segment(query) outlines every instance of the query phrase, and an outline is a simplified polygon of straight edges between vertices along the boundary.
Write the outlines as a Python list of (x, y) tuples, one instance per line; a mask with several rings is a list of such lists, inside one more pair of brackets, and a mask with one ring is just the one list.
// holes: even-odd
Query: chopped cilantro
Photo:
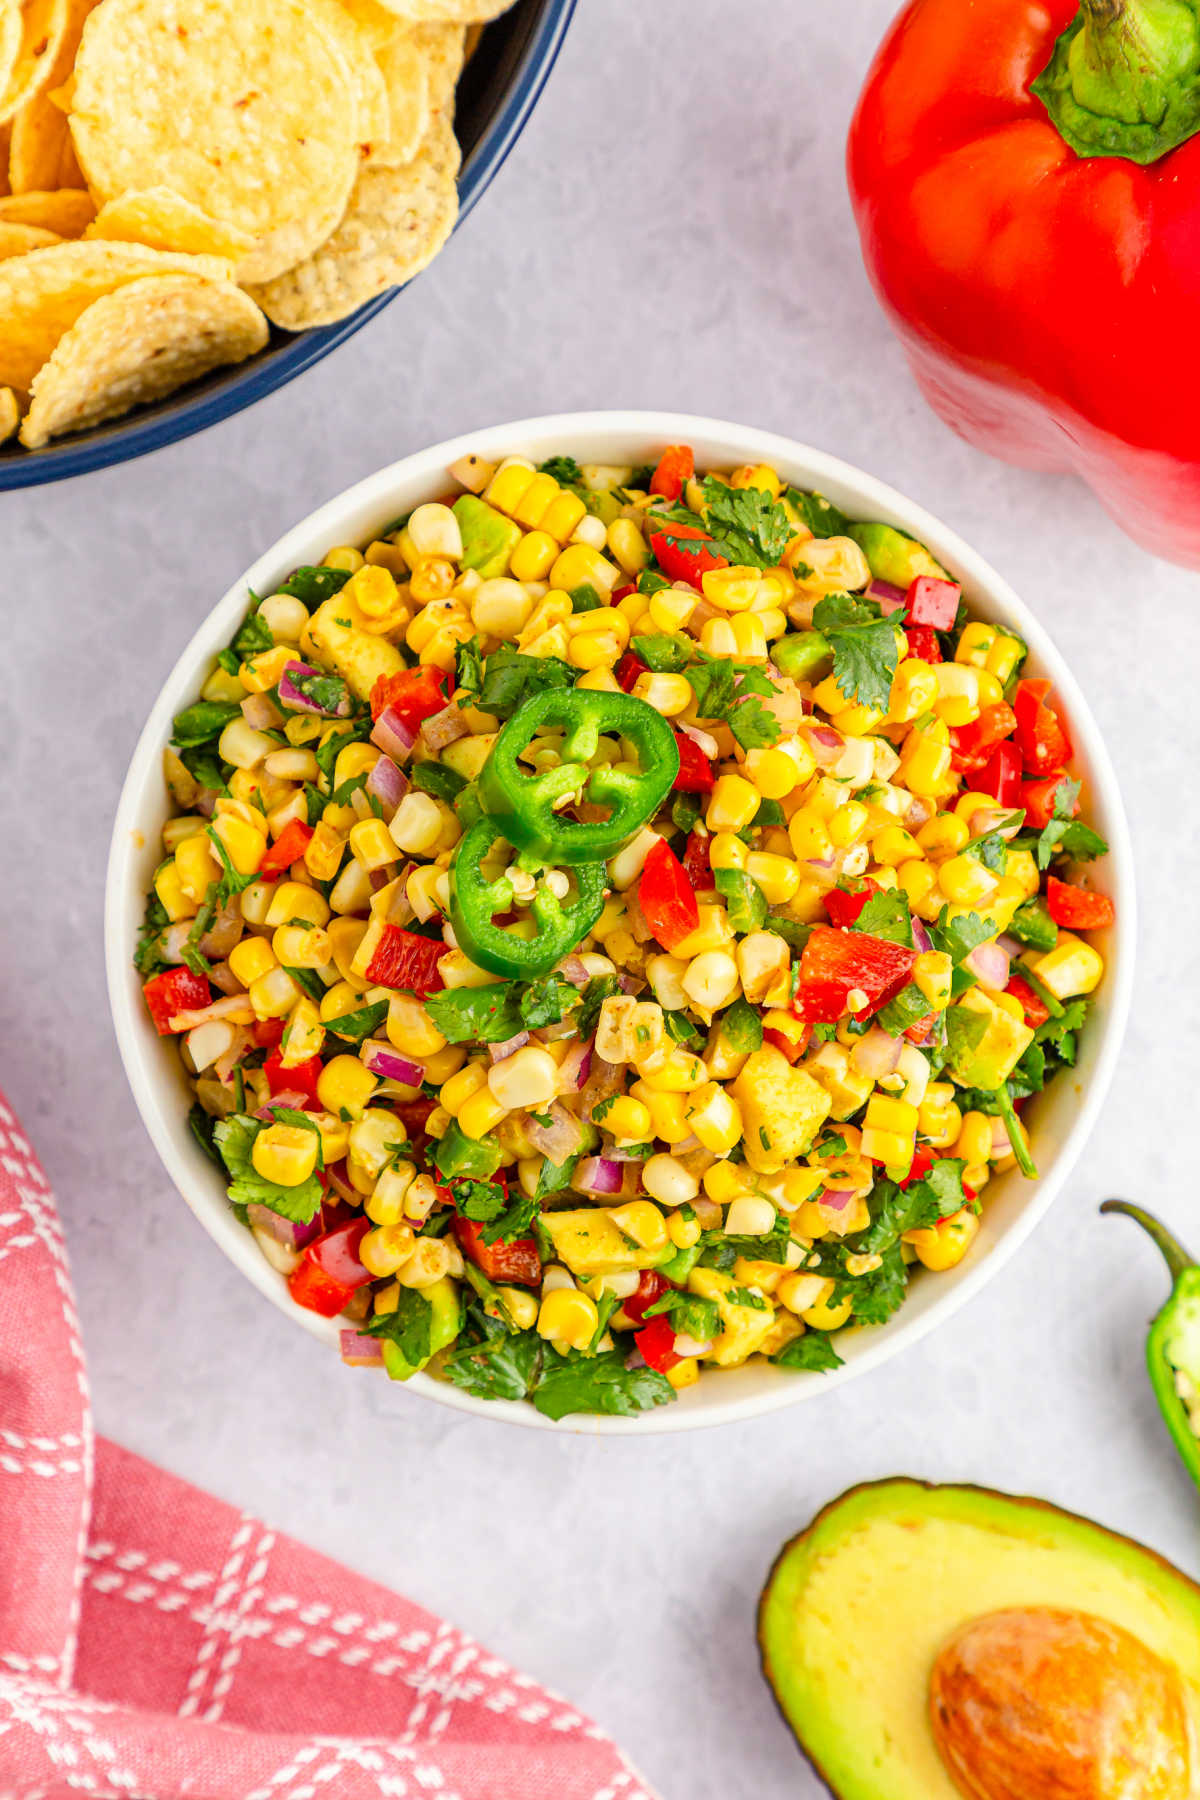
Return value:
[(828, 640), (834, 655), (833, 678), (845, 699), (886, 712), (889, 703), (892, 683), (898, 663), (896, 616), (884, 618), (878, 603), (858, 596), (835, 594), (820, 599), (813, 613), (813, 625)]
[[(307, 1223), (315, 1216), (322, 1202), (322, 1187), (315, 1173), (296, 1186), (282, 1186), (261, 1176), (254, 1167), (251, 1158), (252, 1146), (263, 1124), (247, 1115), (234, 1114), (214, 1125), (213, 1136), (231, 1180), (228, 1189), (229, 1199), (237, 1205), (259, 1204), (296, 1223)], [(307, 1115), (298, 1115), (311, 1123)]]

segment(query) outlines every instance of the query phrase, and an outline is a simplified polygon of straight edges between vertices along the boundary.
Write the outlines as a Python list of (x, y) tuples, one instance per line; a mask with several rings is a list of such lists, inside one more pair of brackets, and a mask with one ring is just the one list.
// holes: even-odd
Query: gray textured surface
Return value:
[[(783, 0), (736, 8), (708, 0), (585, 0), (558, 71), (523, 142), (477, 215), (434, 268), (374, 326), (293, 387), (213, 432), (148, 460), (54, 488), (0, 497), (7, 678), (0, 686), (6, 891), (0, 1021), (0, 1075), (47, 1160), (67, 1223), (101, 1429), (442, 1611), (600, 1717), (671, 1800), (817, 1794), (760, 1684), (752, 1644), (754, 1596), (779, 1541), (847, 1483), (899, 1471), (1037, 1492), (1133, 1532), (1195, 1570), (1195, 1502), (1158, 1427), (1141, 1368), (1141, 1332), (1162, 1291), (1162, 1269), (1125, 1224), (1097, 1220), (1095, 1202), (1110, 1190), (1157, 1202), (1195, 1239), (1198, 846), (1190, 811), (1200, 583), (1136, 551), (1074, 482), (1033, 477), (982, 459), (947, 432), (920, 402), (863, 280), (841, 179), (841, 147), (857, 81), (891, 9), (890, 0), (830, 9)], [(1041, 610), (1109, 734), (1141, 857), (1144, 936), (1133, 1028), (1103, 1125), (1048, 1223), (978, 1302), (884, 1372), (794, 1413), (695, 1438), (595, 1443), (504, 1432), (347, 1373), (232, 1273), (169, 1188), (145, 1138), (115, 1055), (101, 973), (101, 887), (111, 814), (130, 749), (160, 681), (200, 615), (262, 548), (320, 501), (387, 460), (456, 431), (533, 412), (609, 404), (663, 405), (741, 419), (809, 440), (877, 472), (953, 523)]]

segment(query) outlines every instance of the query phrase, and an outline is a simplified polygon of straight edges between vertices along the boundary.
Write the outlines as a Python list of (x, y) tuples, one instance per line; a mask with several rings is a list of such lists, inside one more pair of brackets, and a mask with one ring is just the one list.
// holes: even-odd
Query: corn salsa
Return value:
[(856, 520), (765, 466), (700, 472), (688, 446), (668, 446), (640, 468), (467, 455), (449, 470), (449, 490), (259, 597), (175, 729), (163, 763), (173, 805), (135, 959), (153, 1023), (176, 1043), (195, 1093), (190, 1125), (227, 1183), (229, 1200), (299, 1305), (340, 1322), (343, 1360), (405, 1379), (421, 1369), (488, 1399), (527, 1400), (545, 1414), (641, 1412), (756, 1356), (789, 1371), (836, 1368), (840, 1333), (890, 1319), (915, 1274), (949, 1270), (970, 1253), (993, 1173), (1037, 1170), (1025, 1103), (1075, 1057), (1114, 908), (1086, 877), (1107, 846), (1082, 817), (1068, 720), (1014, 632), (974, 617), (959, 585), (922, 544), (886, 523)]

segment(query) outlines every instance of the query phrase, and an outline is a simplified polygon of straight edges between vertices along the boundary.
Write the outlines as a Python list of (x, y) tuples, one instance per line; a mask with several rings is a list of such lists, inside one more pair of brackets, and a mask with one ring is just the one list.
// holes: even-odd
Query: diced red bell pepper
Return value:
[(158, 1035), (169, 1035), (173, 1031), (169, 1021), (177, 1014), (200, 1009), (210, 1005), (211, 991), (207, 978), (182, 965), (164, 970), (143, 984), (143, 993)]
[(255, 1047), (272, 1049), (280, 1044), (287, 1022), (285, 1018), (280, 1017), (256, 1021), (249, 1029)]
[(907, 655), (931, 664), (944, 661), (938, 636), (932, 626), (918, 625), (907, 621), (903, 628), (907, 645)]
[(936, 1013), (932, 1011), (905, 1029), (904, 1036), (906, 1040), (916, 1045), (921, 1045), (926, 1042), (936, 1021)]
[(415, 1099), (396, 1103), (394, 1109), (413, 1148), (413, 1157), (419, 1166), (427, 1159), (426, 1155), (431, 1140), (425, 1130), (426, 1123), (438, 1104), (437, 1100), (428, 1096), (421, 1096)]
[(908, 1173), (897, 1185), (902, 1189), (906, 1189), (915, 1183), (925, 1179), (937, 1158), (933, 1150), (927, 1146), (918, 1144), (914, 1150), (913, 1159)]
[(366, 971), (366, 982), (412, 993), (420, 997), (441, 990), (444, 984), (437, 965), (447, 952), (445, 943), (404, 929), (385, 921), (382, 933)]
[(1068, 733), (1056, 710), (1048, 702), (1052, 684), (1046, 679), (1024, 679), (1017, 684), (1013, 704), (1017, 721), (1016, 738), (1027, 771), (1035, 775), (1047, 775), (1064, 767), (1072, 756), (1072, 746)]
[(622, 1309), (631, 1320), (640, 1325), (644, 1322), (647, 1309), (661, 1298), (672, 1285), (659, 1271), (646, 1270), (641, 1273), (637, 1289), (621, 1302)]
[(274, 1098), (287, 1091), (304, 1095), (304, 1106), (320, 1111), (320, 1102), (317, 1093), (317, 1084), (323, 1065), (320, 1056), (315, 1056), (294, 1067), (283, 1066), (280, 1052), (276, 1050), (266, 1060), (263, 1066), (270, 1096)]
[(375, 1279), (360, 1260), (359, 1249), (363, 1239), (373, 1227), (369, 1218), (359, 1215), (326, 1231), (306, 1247), (304, 1257), (331, 1280), (353, 1290)]
[(639, 880), (637, 897), (646, 921), (658, 942), (670, 953), (699, 926), (699, 914), (695, 891), (683, 867), (664, 840), (659, 840), (650, 851)]
[(685, 482), (694, 474), (695, 465), (693, 450), (689, 445), (667, 446), (660, 458), (651, 480), (649, 491), (672, 502), (679, 499)]
[(998, 745), (981, 769), (971, 774), (971, 785), (974, 791), (993, 795), (999, 806), (1010, 809), (1025, 806), (1024, 791), (1030, 784), (1022, 782), (1022, 761), (1019, 749), (1010, 739)]
[(785, 1032), (773, 1027), (765, 1027), (763, 1031), (763, 1045), (771, 1045), (782, 1053), (790, 1064), (794, 1064), (800, 1060), (807, 1050), (811, 1037), (811, 1031), (805, 1030), (795, 1041)]
[(417, 668), (403, 670), (393, 675), (378, 677), (371, 691), (370, 700), (372, 716), (376, 722), (389, 707), (395, 711), (403, 724), (415, 733), (425, 719), (442, 710), (447, 703), (445, 690), (448, 677), (446, 672), (428, 664)]
[(627, 693), (631, 692), (640, 676), (649, 672), (648, 666), (634, 652), (627, 652), (616, 665), (615, 676), (619, 686)]
[(689, 835), (682, 864), (684, 872), (694, 891), (701, 892), (715, 890), (715, 884), (710, 861), (710, 838), (706, 835), (693, 830)]
[(636, 583), (626, 583), (614, 588), (607, 604), (614, 607), (618, 606), (622, 600), (637, 592)]
[(918, 576), (910, 583), (906, 597), (906, 619), (918, 626), (928, 626), (938, 631), (948, 631), (953, 627), (961, 598), (961, 587), (954, 582), (926, 576)]
[(539, 1286), (542, 1276), (542, 1265), (534, 1238), (520, 1238), (509, 1242), (497, 1241), (489, 1245), (483, 1241), (484, 1226), (459, 1214), (455, 1219), (453, 1230), (462, 1253), (481, 1270), (488, 1279), (494, 1282), (534, 1287)]
[[(837, 1022), (850, 1010), (856, 1019), (867, 1018), (899, 993), (909, 979), (917, 954), (915, 950), (866, 933), (818, 925), (812, 931), (802, 953), (793, 1008), (797, 1016), (810, 1022)], [(857, 990), (866, 997), (859, 1007), (851, 1009), (849, 996)]]
[(1012, 975), (1006, 987), (1005, 992), (1019, 1001), (1023, 1009), (1026, 1025), (1036, 1029), (1050, 1018), (1049, 1010), (1041, 998), (1029, 984), (1018, 975)]
[(635, 1344), (648, 1365), (664, 1375), (684, 1359), (674, 1349), (675, 1332), (668, 1315), (657, 1315), (635, 1334)]
[(874, 894), (880, 891), (879, 884), (868, 877), (864, 877), (861, 889), (852, 893), (839, 888), (830, 889), (824, 896), (824, 903), (831, 923), (837, 927), (848, 928), (854, 925), (867, 902)]
[[(714, 548), (710, 534), (701, 528), (671, 521), (649, 535), (651, 550), (663, 572), (672, 581), (684, 581), (699, 590), (704, 573), (729, 566), (728, 559)], [(695, 548), (687, 547), (694, 540)]]
[(1048, 910), (1055, 923), (1069, 930), (1095, 930), (1112, 925), (1115, 919), (1115, 909), (1109, 896), (1072, 884), (1063, 882), (1051, 875), (1048, 880), (1046, 898)]
[[(1053, 817), (1059, 790), (1063, 782), (1071, 778), (1064, 773), (1058, 772), (1042, 779), (1022, 781), (1018, 803), (1025, 810), (1027, 824), (1039, 830), (1044, 829)], [(1068, 817), (1075, 817), (1079, 810), (1079, 801), (1077, 793), (1072, 800)]]
[(313, 828), (303, 821), (292, 820), (265, 854), (258, 871), (259, 878), (273, 879), (302, 859), (314, 834)]
[(680, 761), (679, 772), (672, 785), (673, 790), (701, 793), (711, 791), (715, 783), (715, 771), (712, 764), (696, 742), (684, 733), (676, 732), (675, 736), (679, 751)]
[(326, 1318), (331, 1318), (342, 1312), (352, 1299), (355, 1289), (332, 1278), (307, 1259), (302, 1259), (288, 1278), (289, 1293), (297, 1304)]
[(1016, 728), (1017, 720), (1013, 709), (1002, 701), (982, 708), (978, 718), (968, 725), (951, 729), (949, 734), (952, 752), (951, 759), (953, 768), (960, 773), (981, 770), (998, 744), (1012, 735)]

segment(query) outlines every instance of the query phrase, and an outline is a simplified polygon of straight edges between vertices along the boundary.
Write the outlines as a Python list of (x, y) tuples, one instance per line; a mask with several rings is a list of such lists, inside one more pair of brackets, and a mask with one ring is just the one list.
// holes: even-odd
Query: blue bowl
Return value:
[[(164, 400), (111, 423), (31, 453), (13, 443), (0, 451), (0, 491), (38, 485), (121, 463), (183, 439), (230, 416), (285, 385), (334, 350), (394, 300), (400, 289), (391, 289), (335, 325), (293, 335), (272, 329), (271, 341), (257, 356), (232, 368), (219, 370)], [(525, 127), (557, 57), (577, 0), (518, 0), (509, 12), (487, 27), (459, 83), (455, 127), (464, 154), (459, 187), (460, 225), (494, 178)]]

